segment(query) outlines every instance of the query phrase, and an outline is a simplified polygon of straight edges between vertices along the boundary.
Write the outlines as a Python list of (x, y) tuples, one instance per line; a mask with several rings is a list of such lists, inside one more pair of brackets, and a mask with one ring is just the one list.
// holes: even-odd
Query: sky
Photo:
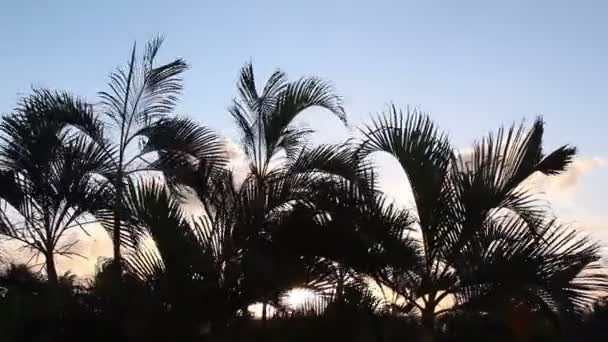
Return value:
[[(331, 80), (344, 99), (353, 130), (392, 103), (402, 107), (409, 105), (422, 108), (449, 134), (454, 145), (465, 148), (491, 130), (526, 118), (529, 123), (536, 115), (543, 115), (546, 122), (546, 147), (551, 148), (568, 143), (578, 146), (580, 154), (569, 173), (549, 181), (540, 181), (538, 187), (552, 203), (560, 218), (608, 243), (608, 203), (603, 195), (608, 192), (608, 31), (608, 2), (604, 1), (348, 1), (200, 1), (110, 0), (93, 2), (60, 0), (50, 1), (3, 1), (0, 5), (0, 63), (4, 67), (0, 80), (0, 113), (10, 112), (20, 97), (41, 86), (70, 91), (94, 102), (98, 91), (105, 89), (108, 74), (118, 65), (125, 63), (135, 40), (140, 46), (159, 33), (166, 37), (160, 61), (183, 56), (192, 67), (185, 76), (185, 90), (177, 110), (229, 136), (236, 134), (226, 109), (236, 92), (235, 85), (239, 69), (247, 60), (252, 62), (260, 80), (279, 67), (293, 77), (316, 75)], [(311, 112), (300, 119), (317, 130), (316, 141), (336, 141), (346, 138), (350, 131), (320, 112)], [(387, 192), (398, 200), (408, 203), (407, 182), (394, 161), (381, 158), (381, 176)], [(104, 249), (100, 243), (83, 247), (88, 254), (94, 255)]]

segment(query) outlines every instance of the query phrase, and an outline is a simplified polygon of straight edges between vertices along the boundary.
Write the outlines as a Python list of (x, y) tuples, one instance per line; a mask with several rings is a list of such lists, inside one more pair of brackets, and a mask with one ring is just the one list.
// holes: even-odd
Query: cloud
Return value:
[(225, 148), (229, 162), (228, 167), (233, 171), (236, 180), (243, 180), (249, 171), (249, 165), (247, 157), (241, 146), (237, 143), (230, 139), (226, 138)]
[(374, 154), (369, 157), (371, 161), (375, 164), (378, 171), (379, 184), (382, 191), (397, 204), (409, 208), (415, 208), (415, 203), (411, 187), (408, 179), (399, 162), (393, 157), (384, 153), (380, 153), (378, 154)]
[(87, 229), (89, 236), (81, 231), (76, 231), (69, 237), (69, 241), (77, 240), (78, 242), (75, 246), (75, 250), (73, 250), (81, 256), (73, 256), (69, 258), (65, 257), (59, 257), (56, 259), (58, 271), (61, 273), (69, 271), (75, 274), (83, 276), (90, 276), (94, 274), (96, 265), (99, 258), (106, 258), (112, 256), (112, 242), (110, 237), (106, 231), (100, 226), (96, 226), (95, 228)]
[(542, 192), (551, 205), (559, 221), (581, 232), (587, 234), (600, 244), (602, 253), (608, 257), (608, 214), (602, 210), (601, 205), (598, 205), (598, 201), (603, 201), (605, 188), (608, 183), (608, 178), (605, 173), (600, 174), (605, 177), (599, 179), (590, 186), (584, 180), (592, 173), (602, 169), (608, 168), (608, 158), (597, 156), (591, 157), (577, 157), (564, 173), (554, 176), (535, 175), (529, 184), (532, 190)]
[[(69, 257), (63, 256), (55, 256), (56, 265), (59, 275), (69, 271), (80, 276), (90, 276), (94, 274), (98, 258), (103, 257), (110, 257), (112, 254), (112, 242), (106, 231), (99, 224), (94, 227), (87, 228), (88, 235), (80, 230), (75, 230), (65, 236), (61, 243), (69, 243), (77, 241), (71, 251), (77, 254)], [(36, 266), (43, 270), (44, 261), (44, 257), (32, 258), (36, 255), (30, 249), (24, 248), (22, 243), (15, 241), (2, 241), (1, 245), (4, 263), (28, 263), (32, 266)]]
[[(543, 193), (549, 197), (549, 199), (557, 197), (562, 197), (571, 195), (577, 191), (579, 186), (580, 180), (589, 173), (599, 168), (608, 167), (608, 158), (599, 156), (591, 157), (579, 157), (575, 158), (565, 171), (556, 176), (548, 176), (538, 173), (532, 176), (525, 184), (530, 190)], [(465, 163), (470, 162), (473, 155), (473, 149), (469, 147), (457, 149), (456, 153)]]
[(580, 157), (575, 159), (565, 172), (558, 175), (549, 177), (542, 175), (535, 175), (529, 182), (533, 189), (545, 193), (548, 197), (561, 196), (566, 196), (571, 195), (578, 190), (580, 184), (580, 180), (587, 174), (596, 169), (601, 168), (608, 167), (608, 158), (596, 156), (597, 157)]
[(608, 166), (608, 159), (599, 157), (595, 157), (591, 158), (576, 158), (566, 172), (561, 175), (556, 176), (554, 180), (551, 183), (553, 191), (573, 191), (577, 186), (581, 177), (594, 169), (602, 167)]

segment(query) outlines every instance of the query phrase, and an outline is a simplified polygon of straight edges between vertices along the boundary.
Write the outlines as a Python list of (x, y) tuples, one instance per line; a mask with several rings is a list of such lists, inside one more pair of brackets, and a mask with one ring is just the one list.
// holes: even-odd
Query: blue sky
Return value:
[(195, 116), (203, 122), (220, 129), (231, 127), (225, 109), (234, 92), (234, 83), (238, 69), (245, 61), (251, 60), (262, 75), (279, 66), (292, 75), (317, 74), (332, 80), (344, 96), (354, 122), (360, 122), (392, 101), (402, 105), (420, 105), (432, 114), (439, 124), (450, 132), (456, 142), (462, 145), (500, 124), (543, 113), (548, 123), (548, 143), (552, 145), (564, 142), (575, 142), (584, 154), (599, 154), (608, 152), (608, 138), (603, 136), (608, 123), (608, 3), (601, 1), (549, 1), (467, 2), (351, 1), (302, 1), (288, 5), (289, 1), (96, 1), (40, 1), (25, 0), (5, 2), (0, 9), (0, 61), (4, 67), (0, 84), (0, 110), (5, 111), (13, 107), (19, 93), (38, 85), (67, 89), (92, 98), (104, 86), (105, 78), (114, 66), (126, 60), (132, 43), (137, 40), (141, 43), (158, 33), (168, 36), (163, 52), (167, 57), (182, 56), (191, 63), (192, 69), (186, 76), (186, 91), (179, 111)]
[[(183, 56), (193, 67), (186, 75), (186, 87), (179, 111), (227, 134), (233, 131), (226, 109), (234, 94), (238, 68), (251, 59), (261, 78), (278, 66), (294, 76), (315, 74), (332, 80), (345, 99), (353, 125), (366, 121), (370, 114), (384, 109), (391, 100), (402, 107), (408, 104), (421, 106), (449, 133), (457, 146), (465, 146), (472, 140), (499, 126), (542, 113), (547, 121), (547, 147), (569, 142), (577, 145), (584, 158), (608, 158), (608, 5), (607, 1), (330, 1), (145, 1), (42, 1), (3, 1), (0, 7), (0, 62), (4, 69), (0, 78), (0, 113), (11, 110), (19, 97), (33, 86), (44, 86), (68, 90), (94, 100), (96, 92), (104, 87), (107, 75), (117, 65), (126, 61), (133, 41), (144, 42), (158, 33), (166, 35), (163, 57)], [(584, 178), (576, 179), (576, 191), (569, 196), (571, 210), (604, 220), (607, 206), (603, 195), (608, 189), (608, 169), (603, 161), (584, 170)], [(346, 137), (337, 121), (321, 122), (322, 116), (316, 113), (303, 120), (319, 130), (320, 140)]]

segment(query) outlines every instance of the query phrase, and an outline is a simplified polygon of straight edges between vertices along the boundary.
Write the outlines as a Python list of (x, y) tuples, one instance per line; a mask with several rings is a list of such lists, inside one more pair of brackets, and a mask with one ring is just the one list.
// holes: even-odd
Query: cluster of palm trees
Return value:
[[(466, 313), (507, 317), (531, 312), (546, 318), (558, 329), (560, 322), (584, 313), (608, 286), (608, 279), (600, 267), (597, 243), (556, 221), (549, 207), (539, 200), (528, 184), (532, 175), (554, 176), (564, 171), (577, 153), (571, 145), (543, 151), (543, 119), (537, 118), (530, 127), (518, 126), (502, 129), (475, 143), (470, 153), (457, 150), (426, 114), (392, 107), (361, 129), (359, 135), (341, 144), (313, 145), (307, 141), (314, 130), (294, 123), (308, 108), (317, 107), (346, 124), (347, 116), (341, 100), (328, 82), (311, 76), (290, 81), (284, 72), (275, 71), (261, 88), (249, 63), (242, 68), (237, 86), (238, 96), (228, 110), (241, 134), (240, 145), (249, 166), (245, 176), (231, 170), (224, 137), (190, 119), (172, 115), (182, 87), (182, 74), (189, 67), (181, 58), (159, 65), (156, 58), (163, 39), (149, 41), (140, 59), (135, 45), (127, 64), (111, 74), (107, 90), (100, 93), (100, 102), (94, 106), (68, 93), (38, 89), (0, 122), (0, 233), (43, 257), (50, 288), (60, 288), (55, 257), (73, 254), (74, 242), (67, 239), (69, 232), (100, 223), (112, 237), (113, 258), (104, 271), (117, 288), (108, 300), (124, 304), (113, 306), (113, 314), (123, 318), (129, 285), (135, 283), (159, 305), (155, 309), (173, 320), (184, 338), (219, 330), (248, 315), (250, 305), (261, 303), (261, 321), (302, 312), (320, 314), (353, 306), (395, 317), (418, 317), (427, 340), (434, 338), (438, 318)], [(410, 184), (415, 206), (407, 209), (395, 203), (381, 191), (372, 155), (380, 151), (395, 157)], [(283, 305), (284, 295), (293, 288), (306, 288), (316, 295), (298, 311)]]

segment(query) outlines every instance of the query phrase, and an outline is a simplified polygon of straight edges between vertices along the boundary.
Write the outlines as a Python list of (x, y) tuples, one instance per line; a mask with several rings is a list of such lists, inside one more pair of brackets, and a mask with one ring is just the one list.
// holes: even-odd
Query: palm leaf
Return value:
[(422, 231), (427, 253), (431, 256), (437, 247), (439, 236), (433, 232), (439, 230), (444, 224), (443, 220), (447, 219), (446, 211), (450, 210), (450, 203), (445, 201), (449, 196), (448, 177), (452, 154), (452, 150), (446, 136), (438, 130), (428, 116), (415, 111), (404, 113), (393, 105), (389, 111), (375, 119), (372, 125), (366, 127), (363, 131), (365, 139), (359, 149), (358, 158), (363, 160), (369, 155), (375, 152), (386, 152), (393, 156), (399, 163), (407, 176), (412, 189), (418, 218)]
[(151, 125), (142, 128), (136, 135), (146, 137), (147, 141), (141, 153), (158, 152), (159, 158), (154, 163), (155, 167), (165, 171), (170, 175), (176, 172), (178, 167), (182, 165), (194, 164), (197, 168), (199, 164), (211, 168), (219, 168), (224, 166), (226, 162), (224, 147), (222, 139), (209, 129), (198, 125), (190, 120), (186, 119), (173, 118), (161, 120)]
[[(605, 291), (608, 286), (608, 276), (598, 271), (599, 251), (598, 246), (585, 237), (566, 227), (556, 225), (554, 220), (535, 230), (542, 233), (540, 242), (536, 234), (531, 233), (527, 222), (517, 217), (506, 217), (491, 226), (493, 231), (483, 248), (475, 254), (475, 268), (458, 268), (459, 275), (463, 292), (458, 297), (461, 302), (470, 305), (495, 305), (500, 301), (507, 301), (515, 298), (531, 298), (542, 303), (558, 314), (564, 314), (588, 310), (598, 292)], [(517, 272), (502, 272), (506, 269), (517, 269)]]
[(150, 123), (156, 119), (161, 118), (172, 111), (182, 89), (182, 80), (180, 76), (189, 67), (181, 58), (159, 66), (155, 65), (156, 56), (163, 42), (163, 37), (158, 37), (148, 42), (141, 62), (136, 59), (136, 45), (134, 44), (129, 62), (125, 67), (118, 68), (110, 77), (109, 90), (100, 92), (101, 101), (104, 108), (104, 113), (119, 127), (126, 130), (127, 136), (132, 125)]

